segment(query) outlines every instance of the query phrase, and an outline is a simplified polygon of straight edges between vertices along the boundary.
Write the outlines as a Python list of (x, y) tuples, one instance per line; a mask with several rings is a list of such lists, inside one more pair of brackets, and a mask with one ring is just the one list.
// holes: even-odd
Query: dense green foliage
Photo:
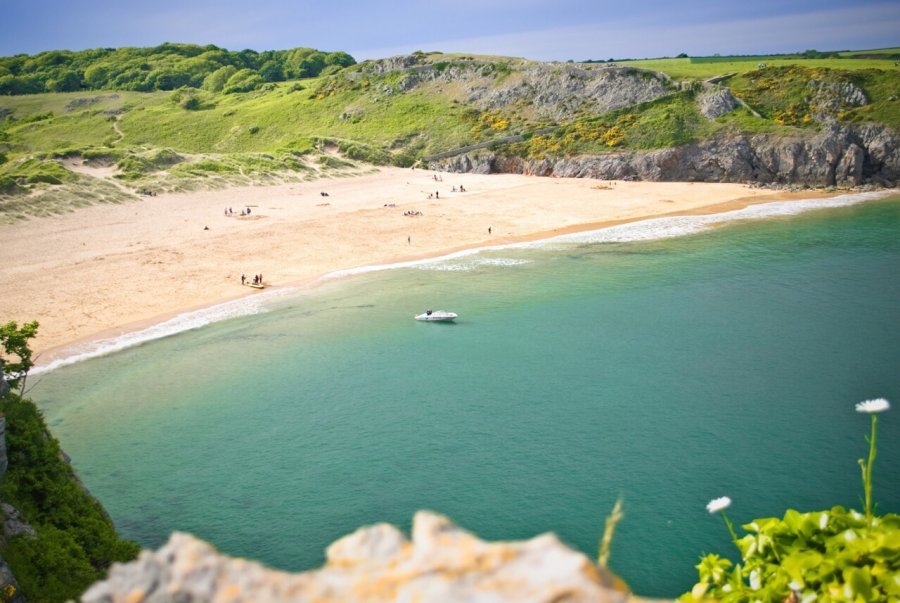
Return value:
[(355, 64), (355, 60), (345, 52), (324, 52), (309, 48), (297, 48), (290, 50), (257, 52), (252, 50), (230, 51), (211, 45), (204, 46), (166, 43), (152, 48), (95, 49), (76, 52), (61, 50), (43, 52), (34, 56), (20, 55), (0, 58), (0, 94), (18, 95), (46, 92), (72, 92), (86, 89), (129, 90), (139, 91), (172, 90), (182, 87), (205, 88), (212, 91), (229, 93), (253, 90), (266, 82), (276, 82), (292, 79), (314, 77), (331, 67), (340, 68)]
[(871, 419), (871, 434), (865, 437), (869, 447), (868, 458), (859, 459), (864, 495), (864, 513), (836, 506), (828, 511), (801, 513), (789, 508), (782, 519), (772, 518), (758, 519), (742, 527), (749, 533), (739, 539), (725, 511), (732, 501), (727, 496), (713, 500), (706, 507), (712, 513), (720, 513), (735, 545), (740, 551), (741, 563), (736, 564), (716, 554), (705, 555), (696, 567), (699, 573), (699, 582), (679, 599), (684, 602), (703, 601), (730, 603), (805, 603), (815, 601), (826, 603), (887, 603), (900, 600), (900, 515), (890, 513), (876, 517), (873, 501), (873, 469), (877, 454), (877, 416), (891, 407), (885, 398), (864, 401), (856, 405), (857, 412), (868, 414)]
[[(900, 129), (900, 106), (896, 100), (900, 94), (900, 79), (895, 71), (869, 69), (851, 71), (795, 65), (783, 67), (768, 67), (747, 72), (730, 80), (733, 91), (766, 118), (779, 125), (816, 127), (815, 116), (826, 113), (842, 121), (877, 121)], [(817, 83), (832, 85), (850, 84), (861, 90), (867, 98), (867, 104), (860, 106), (853, 106), (837, 98), (831, 107), (818, 106), (813, 86)]]
[(115, 561), (126, 561), (135, 558), (139, 549), (137, 544), (119, 539), (109, 518), (98, 502), (91, 497), (77, 480), (69, 464), (64, 460), (57, 440), (50, 435), (40, 413), (32, 402), (11, 394), (0, 402), (0, 409), (6, 417), (6, 431), (9, 467), (0, 487), (1, 498), (18, 509), (24, 519), (36, 529), (36, 539), (23, 535), (11, 539), (2, 551), (27, 598), (32, 601), (63, 601), (76, 598), (93, 582), (104, 577), (110, 564)]
[(5, 379), (11, 388), (19, 385), (22, 378), (26, 375), (33, 365), (32, 356), (29, 341), (36, 336), (39, 323), (35, 321), (28, 322), (19, 327), (16, 322), (12, 321), (0, 325), (0, 364), (2, 364), (2, 372), (0, 378)]
[(735, 565), (728, 559), (712, 554), (704, 556), (698, 565), (699, 581), (692, 592), (681, 597), (684, 602), (702, 599), (720, 600), (724, 603), (757, 601), (779, 603), (788, 599), (793, 591), (799, 593), (798, 601), (815, 594), (817, 601), (884, 602), (900, 600), (900, 515), (888, 514), (877, 518), (869, 525), (864, 514), (837, 506), (827, 511), (802, 513), (789, 509), (782, 518), (758, 519), (743, 526), (748, 533), (737, 541), (743, 563)]

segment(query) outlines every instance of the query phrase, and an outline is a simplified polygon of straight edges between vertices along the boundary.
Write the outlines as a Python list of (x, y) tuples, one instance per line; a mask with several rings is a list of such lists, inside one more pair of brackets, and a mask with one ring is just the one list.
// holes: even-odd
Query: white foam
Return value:
[(547, 242), (590, 243), (605, 243), (643, 241), (678, 237), (697, 233), (727, 222), (796, 215), (810, 210), (843, 207), (860, 203), (883, 196), (883, 192), (873, 192), (843, 195), (830, 198), (822, 198), (791, 201), (778, 201), (754, 205), (737, 210), (715, 214), (655, 218), (604, 228), (598, 230), (562, 235)]
[(29, 374), (36, 375), (79, 362), (105, 355), (141, 344), (205, 326), (212, 323), (237, 317), (258, 314), (266, 311), (265, 303), (293, 292), (295, 289), (281, 289), (274, 291), (264, 292), (245, 298), (224, 303), (198, 310), (182, 313), (170, 319), (141, 330), (128, 333), (115, 337), (94, 341), (66, 350), (63, 356), (45, 364), (32, 368)]
[(458, 259), (444, 262), (421, 264), (414, 268), (421, 270), (445, 271), (458, 272), (469, 272), (474, 271), (483, 266), (499, 266), (504, 267), (521, 265), (531, 263), (531, 260), (504, 258), (477, 258), (466, 261), (458, 261)]

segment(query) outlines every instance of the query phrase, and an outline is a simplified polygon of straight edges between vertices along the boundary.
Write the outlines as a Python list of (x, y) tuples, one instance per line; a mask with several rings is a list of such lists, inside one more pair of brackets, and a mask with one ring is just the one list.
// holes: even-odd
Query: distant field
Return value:
[(867, 56), (874, 55), (900, 55), (900, 48), (885, 48), (883, 49), (862, 50), (839, 52), (840, 56), (845, 57)]
[(690, 79), (707, 79), (721, 75), (732, 73), (741, 74), (758, 69), (758, 63), (765, 63), (768, 67), (797, 65), (808, 68), (823, 68), (849, 70), (880, 69), (900, 71), (894, 60), (882, 59), (821, 59), (757, 57), (714, 57), (716, 61), (709, 61), (704, 58), (697, 59), (687, 58), (676, 58), (624, 61), (620, 64), (659, 71), (677, 80)]

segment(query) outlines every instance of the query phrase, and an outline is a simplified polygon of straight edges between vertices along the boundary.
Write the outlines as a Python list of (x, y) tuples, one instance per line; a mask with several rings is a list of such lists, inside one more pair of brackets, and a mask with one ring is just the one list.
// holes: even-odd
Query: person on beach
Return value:
[(240, 279), (241, 277), (241, 284), (244, 285), (246, 284), (246, 278), (244, 273), (242, 273)]
[(407, 236), (408, 244), (411, 244), (411, 236)]
[(438, 199), (439, 199), (439, 191), (436, 191), (435, 194), (435, 198)]
[(490, 225), (488, 229), (489, 235), (493, 234), (492, 233), (492, 228)]

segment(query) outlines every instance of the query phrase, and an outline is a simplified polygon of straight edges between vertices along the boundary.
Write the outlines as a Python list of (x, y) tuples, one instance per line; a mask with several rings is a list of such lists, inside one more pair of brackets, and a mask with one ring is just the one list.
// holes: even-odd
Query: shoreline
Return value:
[[(35, 339), (35, 366), (39, 373), (63, 365), (60, 360), (102, 355), (77, 353), (109, 340), (136, 335), (192, 313), (200, 315), (228, 305), (244, 306), (311, 288), (338, 276), (432, 261), (454, 254), (529, 243), (659, 218), (714, 215), (772, 202), (834, 198), (842, 193), (807, 191), (800, 193), (773, 192), (736, 184), (618, 182), (511, 175), (452, 174), (384, 167), (374, 174), (269, 187), (240, 188), (165, 196), (161, 209), (158, 197), (120, 206), (94, 206), (61, 216), (42, 218), (0, 228), (0, 236), (14, 233), (26, 248), (16, 256), (5, 246), (0, 258), (0, 286), (15, 293), (13, 306), (19, 307), (3, 320), (48, 322), (46, 317), (25, 315), (29, 299), (43, 300), (52, 333)], [(268, 285), (266, 291), (238, 291), (241, 266), (229, 266), (223, 278), (213, 278), (210, 272), (223, 269), (222, 254), (233, 264), (242, 264), (244, 255), (266, 257), (261, 270)], [(252, 220), (210, 215), (228, 206), (256, 208)], [(469, 189), (461, 195), (448, 192), (439, 201), (425, 198), (427, 187), (446, 191), (453, 181)], [(420, 208), (425, 218), (407, 217), (404, 212)], [(123, 287), (103, 288), (107, 275)], [(209, 244), (208, 230), (226, 230)], [(201, 317), (196, 325), (179, 329), (195, 328), (214, 319)], [(202, 219), (215, 225), (210, 229), (199, 226)], [(30, 285), (24, 292), (14, 284), (23, 282)], [(105, 309), (111, 310), (108, 319), (97, 314)], [(86, 299), (78, 294), (85, 291), (95, 294)], [(323, 197), (319, 188), (334, 191)], [(244, 308), (232, 315), (253, 313)]]

